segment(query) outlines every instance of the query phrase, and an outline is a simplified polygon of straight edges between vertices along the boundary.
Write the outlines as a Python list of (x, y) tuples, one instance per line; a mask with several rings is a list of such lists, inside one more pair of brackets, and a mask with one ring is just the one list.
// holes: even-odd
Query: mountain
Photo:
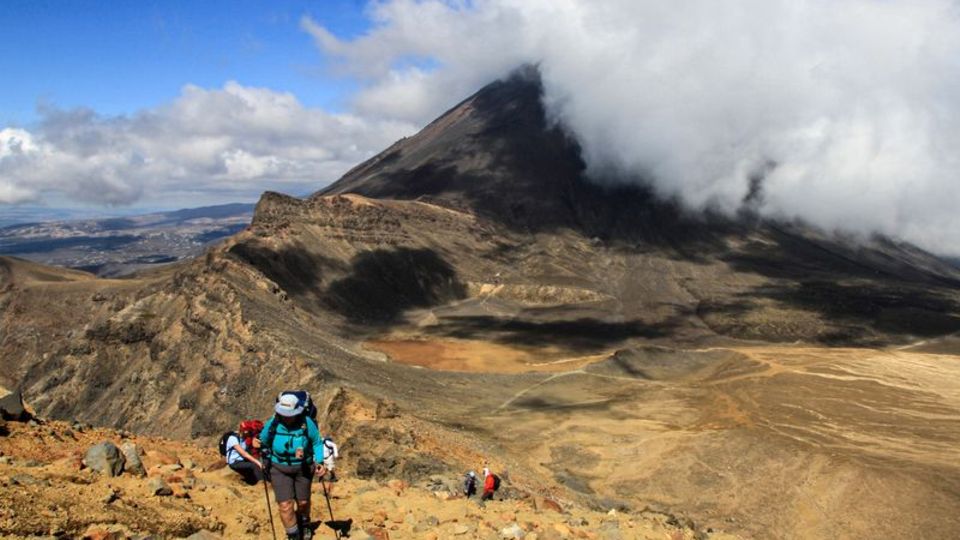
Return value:
[(0, 254), (17, 256), (43, 263), (90, 271), (101, 276), (117, 276), (195, 256), (207, 246), (241, 230), (249, 224), (254, 206), (250, 204), (235, 203), (222, 205), (113, 218), (23, 223), (0, 228)]
[(240, 418), (267, 416), (279, 390), (304, 386), (322, 403), (335, 403), (341, 388), (371, 403), (369, 416), (409, 418), (411, 424), (357, 428), (352, 420), (324, 426), (344, 434), (342, 447), (377, 478), (421, 478), (490, 463), (540, 494), (553, 494), (595, 509), (654, 509), (753, 538), (865, 538), (954, 537), (960, 530), (960, 473), (951, 451), (960, 443), (960, 365), (956, 361), (960, 323), (959, 270), (916, 247), (888, 238), (854, 238), (752, 216), (696, 215), (642, 187), (587, 177), (577, 144), (544, 115), (537, 72), (526, 69), (482, 89), (425, 128), (351, 171), (335, 184), (305, 199), (267, 192), (257, 204), (250, 225), (199, 256), (121, 279), (106, 279), (8, 257), (0, 259), (0, 385), (21, 390), (40, 414), (169, 437), (211, 441)]

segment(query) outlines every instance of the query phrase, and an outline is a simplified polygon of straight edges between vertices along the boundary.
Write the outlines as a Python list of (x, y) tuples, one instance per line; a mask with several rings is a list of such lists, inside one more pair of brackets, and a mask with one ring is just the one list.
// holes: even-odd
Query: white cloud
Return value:
[(377, 120), (349, 114), (333, 114), (303, 106), (293, 95), (229, 82), (221, 89), (209, 90), (187, 85), (175, 101), (157, 108), (141, 111), (129, 117), (102, 117), (89, 110), (44, 110), (37, 128), (29, 130), (8, 128), (0, 131), (0, 203), (17, 203), (61, 195), (73, 200), (112, 205), (130, 204), (149, 194), (152, 205), (183, 204), (238, 198), (252, 199), (268, 188), (297, 193), (311, 192), (335, 179), (352, 166), (416, 129), (413, 125), (393, 120)]
[(774, 162), (764, 181), (761, 211), (771, 215), (805, 218), (823, 226), (896, 235), (938, 251), (960, 253), (960, 180), (960, 21), (956, 0), (684, 0), (673, 2), (642, 0), (385, 0), (369, 3), (370, 31), (354, 39), (340, 39), (307, 17), (300, 22), (337, 71), (362, 83), (346, 115), (304, 107), (292, 94), (228, 83), (220, 90), (187, 86), (173, 102), (126, 117), (103, 117), (90, 110), (45, 110), (36, 128), (0, 130), (0, 202), (20, 202), (57, 196), (105, 204), (128, 204), (148, 194), (153, 204), (192, 196), (253, 197), (265, 189), (309, 193), (428, 121), (485, 84), (525, 62), (539, 63), (549, 112), (579, 138), (591, 171), (618, 171), (617, 177), (646, 176), (662, 195), (678, 197), (690, 206), (735, 210), (749, 191), (749, 177)]
[(676, 3), (647, 0), (424, 0), (388, 0), (370, 5), (374, 28), (356, 40), (341, 41), (308, 18), (301, 25), (343, 71), (367, 82), (353, 103), (364, 114), (422, 124), (486, 82), (525, 62), (540, 63), (549, 111), (579, 138), (592, 171), (618, 170), (628, 176), (645, 175), (663, 196), (676, 196), (691, 206), (735, 210), (749, 191), (749, 177), (773, 162), (763, 185), (762, 212), (773, 215), (805, 218), (825, 227), (897, 235), (938, 251), (960, 253), (960, 180), (960, 28), (957, 3), (952, 0), (684, 0)]

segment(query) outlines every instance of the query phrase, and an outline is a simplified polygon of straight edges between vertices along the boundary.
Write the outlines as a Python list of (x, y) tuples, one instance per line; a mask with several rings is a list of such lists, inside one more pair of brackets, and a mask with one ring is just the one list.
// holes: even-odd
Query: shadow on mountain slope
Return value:
[(620, 322), (611, 322), (587, 318), (541, 322), (515, 319), (508, 320), (490, 316), (443, 317), (440, 325), (432, 328), (432, 332), (459, 339), (486, 339), (509, 345), (542, 347), (559, 346), (570, 350), (583, 352), (601, 350), (632, 338), (643, 338), (652, 339), (668, 336), (679, 323), (673, 320), (652, 323), (636, 320)]
[(960, 330), (960, 305), (954, 300), (927, 288), (897, 286), (898, 284), (879, 284), (875, 282), (861, 282), (850, 284), (820, 281), (765, 288), (751, 292), (749, 296), (764, 296), (801, 309), (818, 312), (827, 319), (841, 322), (846, 321), (871, 325), (881, 332), (929, 337), (946, 334)]
[(333, 281), (326, 289), (323, 302), (331, 309), (354, 323), (388, 323), (395, 320), (407, 309), (434, 306), (466, 297), (466, 286), (457, 279), (455, 268), (432, 250), (401, 248), (393, 250), (378, 249), (358, 254), (352, 259), (346, 277)]
[(276, 250), (250, 242), (243, 242), (233, 246), (227, 251), (232, 255), (256, 268), (282, 288), (292, 297), (299, 297), (309, 293), (318, 294), (322, 292), (322, 281), (326, 271), (345, 267), (341, 261), (310, 252), (302, 246), (295, 244)]

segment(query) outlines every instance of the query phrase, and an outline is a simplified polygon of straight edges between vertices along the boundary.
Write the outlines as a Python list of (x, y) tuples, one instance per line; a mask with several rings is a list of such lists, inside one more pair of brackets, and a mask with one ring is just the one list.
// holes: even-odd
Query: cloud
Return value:
[(221, 89), (210, 90), (188, 85), (173, 102), (126, 117), (104, 117), (88, 109), (64, 110), (48, 108), (41, 111), (41, 122), (31, 130), (7, 128), (0, 131), (0, 203), (22, 203), (61, 195), (75, 201), (109, 205), (131, 204), (148, 195), (153, 205), (195, 203), (199, 200), (251, 199), (268, 188), (297, 193), (311, 192), (335, 179), (351, 167), (415, 129), (413, 125), (395, 120), (378, 120), (350, 114), (332, 114), (303, 106), (293, 95), (229, 82)]
[(311, 18), (300, 23), (339, 70), (365, 83), (352, 102), (357, 113), (421, 125), (488, 81), (527, 61), (540, 65), (549, 113), (579, 139), (591, 172), (597, 178), (643, 178), (665, 197), (676, 197), (691, 207), (736, 211), (752, 192), (751, 206), (770, 216), (805, 219), (826, 228), (892, 234), (941, 252), (960, 253), (960, 152), (960, 16), (953, 0), (687, 0), (667, 3), (650, 0), (424, 0), (389, 0), (369, 4), (372, 29), (354, 40), (340, 40)]

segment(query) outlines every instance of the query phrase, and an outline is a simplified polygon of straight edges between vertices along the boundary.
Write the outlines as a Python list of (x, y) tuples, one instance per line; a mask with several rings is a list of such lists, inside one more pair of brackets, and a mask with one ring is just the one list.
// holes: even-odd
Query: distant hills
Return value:
[(240, 231), (248, 225), (252, 217), (253, 205), (241, 203), (228, 204), (130, 216), (93, 219), (54, 220), (37, 223), (16, 224), (0, 228), (0, 254), (16, 256), (37, 262), (84, 270), (102, 276), (118, 276), (148, 267), (172, 262), (196, 255), (210, 244)]

